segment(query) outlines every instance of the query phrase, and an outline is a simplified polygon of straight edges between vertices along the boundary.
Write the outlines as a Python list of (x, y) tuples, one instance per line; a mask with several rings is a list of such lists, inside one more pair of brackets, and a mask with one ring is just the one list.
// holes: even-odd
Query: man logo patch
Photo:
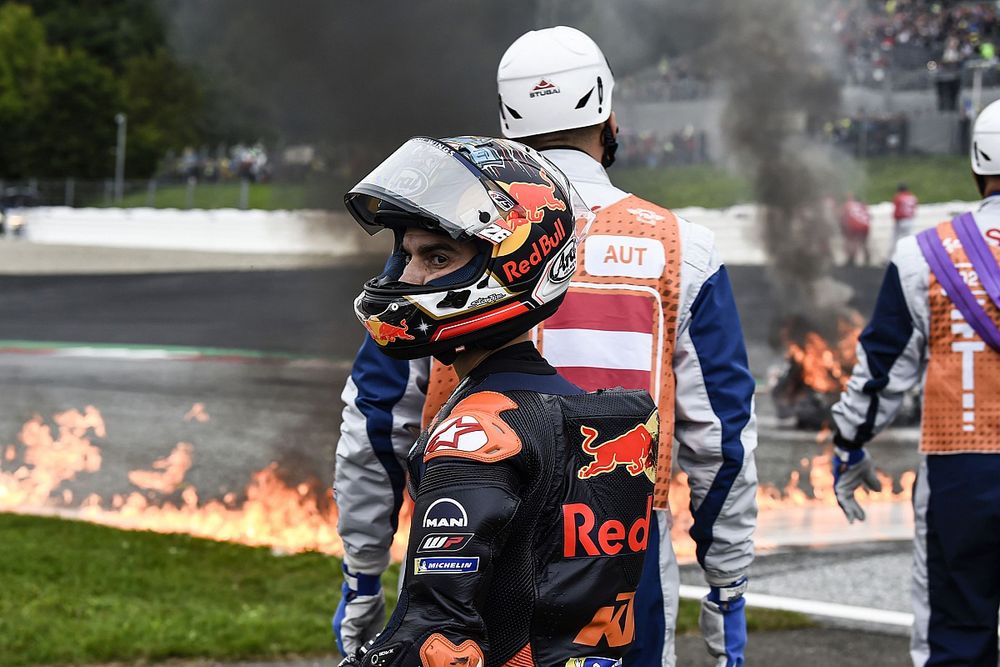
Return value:
[(468, 516), (464, 507), (458, 502), (450, 498), (440, 498), (432, 503), (425, 512), (423, 522), (423, 528), (465, 528), (468, 524)]
[(459, 551), (470, 542), (474, 534), (468, 533), (458, 533), (454, 534), (440, 533), (433, 533), (424, 537), (418, 548), (418, 552), (433, 551)]
[(473, 557), (461, 558), (457, 557), (425, 557), (421, 558), (414, 558), (414, 575), (427, 574), (459, 574), (475, 572), (479, 570), (479, 557)]

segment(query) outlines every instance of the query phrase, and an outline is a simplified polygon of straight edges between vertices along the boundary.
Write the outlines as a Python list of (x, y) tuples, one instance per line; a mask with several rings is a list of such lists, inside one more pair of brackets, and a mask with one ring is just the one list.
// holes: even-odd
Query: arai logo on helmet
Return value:
[(549, 278), (554, 283), (562, 283), (570, 278), (574, 275), (576, 267), (576, 241), (575, 237), (571, 237), (568, 242), (566, 249), (559, 255), (553, 259), (549, 271)]
[(428, 181), (427, 176), (420, 171), (412, 167), (403, 167), (394, 177), (389, 185), (389, 189), (401, 196), (408, 198), (412, 198), (424, 192), (428, 186)]

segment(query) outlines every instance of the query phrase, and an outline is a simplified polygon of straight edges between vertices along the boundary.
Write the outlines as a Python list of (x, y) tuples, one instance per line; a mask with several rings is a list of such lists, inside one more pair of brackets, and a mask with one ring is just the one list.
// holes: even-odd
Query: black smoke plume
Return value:
[(770, 258), (769, 269), (776, 292), (777, 322), (790, 316), (807, 317), (818, 329), (832, 334), (851, 291), (832, 279), (832, 243), (838, 237), (837, 206), (843, 194), (849, 162), (822, 140), (822, 127), (836, 118), (840, 105), (840, 51), (823, 20), (823, 4), (809, 0), (724, 0), (720, 5), (718, 34), (711, 48), (716, 75), (726, 83), (728, 97), (724, 115), (724, 132), (736, 162), (751, 180), (759, 210), (761, 239)]

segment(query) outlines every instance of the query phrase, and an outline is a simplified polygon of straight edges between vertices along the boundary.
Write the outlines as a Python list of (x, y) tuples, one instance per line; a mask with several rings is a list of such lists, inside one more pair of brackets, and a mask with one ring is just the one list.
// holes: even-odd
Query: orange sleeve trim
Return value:
[(485, 391), (472, 394), (456, 404), (447, 418), (438, 423), (428, 439), (424, 457), (425, 462), (440, 457), (464, 458), (486, 463), (494, 463), (517, 455), (522, 449), (521, 440), (511, 427), (500, 418), (499, 413), (519, 407), (514, 401), (500, 393)]

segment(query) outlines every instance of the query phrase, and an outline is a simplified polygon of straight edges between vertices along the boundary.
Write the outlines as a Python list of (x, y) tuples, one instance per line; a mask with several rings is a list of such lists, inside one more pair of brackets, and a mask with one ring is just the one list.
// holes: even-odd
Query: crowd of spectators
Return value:
[[(1000, 4), (995, 0), (833, 0), (822, 4), (813, 28), (818, 32), (813, 47), (837, 61), (848, 83), (880, 87), (888, 78), (894, 88), (926, 87), (929, 81), (950, 80), (958, 77), (964, 65), (970, 62), (995, 63), (1000, 44)], [(702, 76), (696, 62), (687, 54), (665, 55), (654, 65), (618, 79), (616, 94), (623, 100), (638, 102), (696, 99), (709, 95), (713, 88)], [(1000, 83), (1000, 70), (994, 69), (986, 75)], [(831, 30), (834, 40), (823, 39)]]
[(655, 66), (649, 67), (638, 72), (621, 77), (616, 82), (616, 95), (619, 99), (635, 102), (654, 102), (668, 100), (689, 100), (705, 97), (711, 90), (710, 84), (696, 75), (691, 57), (683, 55), (668, 58), (664, 54)]
[(823, 126), (824, 133), (829, 141), (846, 152), (857, 157), (864, 157), (905, 154), (909, 149), (909, 119), (903, 114), (859, 114), (851, 116), (846, 116)]
[(271, 164), (265, 147), (259, 142), (252, 145), (239, 144), (229, 147), (219, 147), (215, 149), (186, 147), (180, 154), (168, 154), (165, 159), (162, 171), (164, 176), (180, 180), (195, 179), (208, 182), (245, 179), (255, 182), (267, 181), (271, 175)]
[[(928, 70), (935, 77), (953, 77), (966, 62), (980, 60), (991, 61), (995, 59), (997, 41), (1000, 37), (1000, 10), (995, 2), (959, 0), (842, 0), (826, 5), (824, 23), (831, 26), (844, 53), (848, 81), (859, 84), (879, 84), (891, 75), (897, 87), (908, 80), (917, 85), (925, 85)], [(924, 77), (906, 76), (924, 72)]]
[(665, 166), (685, 165), (705, 163), (709, 160), (706, 134), (702, 131), (697, 131), (690, 125), (681, 130), (672, 133), (666, 132), (630, 132), (623, 128), (618, 137), (620, 145), (616, 158), (621, 165), (653, 168)]

